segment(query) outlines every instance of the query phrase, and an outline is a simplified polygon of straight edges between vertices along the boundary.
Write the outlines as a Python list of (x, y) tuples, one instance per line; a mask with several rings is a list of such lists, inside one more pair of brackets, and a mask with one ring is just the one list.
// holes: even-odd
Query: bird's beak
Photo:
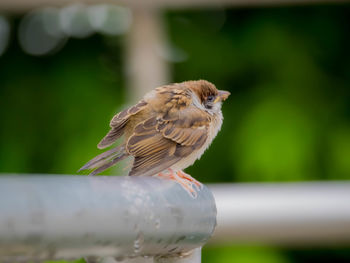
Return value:
[(218, 93), (218, 95), (214, 101), (214, 103), (218, 102), (219, 101), (224, 101), (229, 97), (230, 93), (230, 92), (222, 90), (219, 90)]

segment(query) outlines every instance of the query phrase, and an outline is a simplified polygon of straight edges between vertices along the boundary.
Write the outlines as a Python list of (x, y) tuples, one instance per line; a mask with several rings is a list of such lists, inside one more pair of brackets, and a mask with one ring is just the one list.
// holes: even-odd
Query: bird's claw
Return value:
[(199, 191), (203, 188), (203, 184), (198, 181), (190, 175), (185, 173), (181, 170), (177, 171), (176, 173), (179, 177), (188, 181), (192, 184), (194, 184), (197, 190)]
[[(197, 196), (197, 191), (201, 190), (203, 186), (203, 185), (191, 176), (187, 174), (180, 170), (176, 172), (169, 168), (166, 173), (163, 172), (156, 175), (163, 178), (166, 178), (174, 181), (181, 185), (190, 195), (191, 197), (196, 198)], [(196, 190), (193, 188), (193, 184), (195, 186)]]

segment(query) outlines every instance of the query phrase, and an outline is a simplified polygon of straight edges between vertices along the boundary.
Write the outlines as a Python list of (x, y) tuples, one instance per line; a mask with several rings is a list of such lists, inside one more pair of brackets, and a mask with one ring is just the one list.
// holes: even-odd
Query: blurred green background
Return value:
[[(219, 89), (229, 90), (232, 95), (223, 107), (225, 120), (221, 131), (210, 148), (200, 160), (186, 171), (203, 182), (268, 182), (319, 180), (349, 180), (350, 174), (350, 4), (313, 6), (190, 10), (167, 11), (164, 15), (165, 26), (171, 46), (178, 59), (170, 60), (173, 82), (195, 79), (206, 79), (216, 84)], [(22, 15), (7, 15), (11, 26), (10, 45), (0, 58), (0, 173), (40, 173), (73, 174), (88, 160), (100, 152), (95, 146), (108, 130), (108, 125), (110, 118), (127, 104), (124, 53), (125, 35), (111, 37), (97, 33), (85, 39), (70, 38), (61, 49), (52, 54), (44, 56), (32, 56), (25, 53), (18, 44), (16, 33)], [(284, 263), (289, 262), (350, 262), (350, 251), (347, 247), (319, 248), (272, 247), (265, 244), (243, 245), (203, 248), (203, 263), (250, 262)], [(121, 173), (115, 170), (106, 173)]]

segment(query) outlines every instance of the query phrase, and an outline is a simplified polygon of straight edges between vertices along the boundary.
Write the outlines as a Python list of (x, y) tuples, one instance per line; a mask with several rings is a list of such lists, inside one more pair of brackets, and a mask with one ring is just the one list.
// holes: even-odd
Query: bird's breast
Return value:
[(215, 137), (220, 130), (222, 125), (223, 119), (223, 117), (221, 111), (218, 114), (214, 115), (211, 123), (208, 128), (208, 135), (207, 139), (201, 148), (200, 148), (192, 153), (188, 156), (184, 158), (180, 161), (171, 167), (172, 169), (177, 170), (182, 170), (192, 165), (196, 160), (200, 158), (207, 148), (208, 148)]

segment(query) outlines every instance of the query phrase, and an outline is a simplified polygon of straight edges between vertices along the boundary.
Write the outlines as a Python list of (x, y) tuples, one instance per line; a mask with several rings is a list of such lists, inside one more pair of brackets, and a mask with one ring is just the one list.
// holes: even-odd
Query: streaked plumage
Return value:
[(169, 168), (178, 171), (192, 165), (194, 161), (200, 157), (219, 131), (222, 124), (221, 102), (229, 96), (229, 92), (217, 90), (213, 84), (204, 80), (198, 80), (172, 84), (156, 88), (148, 93), (135, 105), (115, 115), (110, 122), (111, 131), (98, 143), (98, 148), (103, 149), (111, 145), (123, 135), (124, 139), (121, 144), (97, 156), (82, 167), (80, 170), (93, 169), (91, 175), (99, 173), (125, 158), (129, 156), (134, 156), (134, 161), (129, 175), (144, 175), (148, 176), (157, 174)]

